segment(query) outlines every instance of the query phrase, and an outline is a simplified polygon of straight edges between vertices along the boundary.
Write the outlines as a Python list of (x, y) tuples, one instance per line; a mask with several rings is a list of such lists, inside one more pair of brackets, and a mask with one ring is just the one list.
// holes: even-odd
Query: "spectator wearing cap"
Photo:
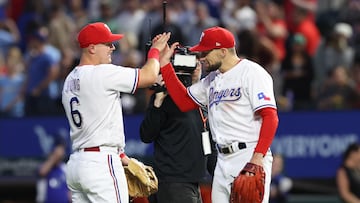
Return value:
[(51, 97), (51, 93), (50, 88), (52, 83), (55, 82), (58, 77), (59, 73), (59, 67), (57, 63), (54, 63), (53, 55), (49, 54), (47, 47), (47, 35), (46, 30), (42, 29), (37, 29), (28, 36), (28, 42), (27, 46), (28, 48), (25, 54), (26, 74), (25, 102), (25, 116), (33, 116), (50, 115), (56, 113), (56, 101)]
[(311, 94), (312, 88), (311, 84), (314, 76), (314, 72), (313, 61), (305, 49), (306, 45), (306, 40), (303, 35), (299, 34), (295, 34), (291, 39), (291, 47), (281, 65), (281, 72), (284, 78), (284, 82), (282, 91), (282, 95), (286, 96), (287, 102), (286, 100), (285, 110), (304, 110), (312, 108), (312, 96)]
[(351, 38), (353, 33), (352, 27), (348, 23), (339, 22), (334, 25), (331, 35), (323, 40), (320, 45), (314, 57), (315, 72), (316, 76), (314, 87), (318, 88), (321, 83), (326, 79), (335, 67), (340, 66), (344, 66), (348, 71), (352, 68), (354, 60), (355, 52), (354, 48), (348, 43)]

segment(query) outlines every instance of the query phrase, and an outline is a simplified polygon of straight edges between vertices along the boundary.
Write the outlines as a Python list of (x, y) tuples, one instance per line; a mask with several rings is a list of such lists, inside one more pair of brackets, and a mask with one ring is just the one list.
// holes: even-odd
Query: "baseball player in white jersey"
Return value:
[(219, 152), (212, 187), (212, 203), (229, 202), (231, 190), (231, 185), (234, 179), (248, 162), (262, 166), (266, 172), (265, 185), (265, 191), (263, 202), (268, 202), (271, 176), (272, 157), (270, 147), (278, 125), (277, 109), (273, 89), (273, 82), (271, 76), (258, 64), (247, 59), (242, 59), (237, 56), (235, 48), (235, 41), (232, 33), (222, 27), (213, 27), (203, 31), (199, 44), (189, 49), (194, 52), (199, 52), (200, 60), (209, 74), (199, 82), (194, 84), (186, 89), (176, 78), (170, 59), (178, 43), (166, 48), (166, 52), (160, 60), (162, 75), (170, 95), (183, 112), (201, 106), (208, 107), (208, 117), (211, 131)]
[(164, 33), (156, 36), (153, 40), (153, 44), (148, 53), (148, 59), (146, 63), (141, 69), (118, 66), (111, 64), (111, 54), (115, 48), (112, 43), (121, 39), (124, 35), (118, 34), (112, 34), (107, 25), (100, 22), (88, 24), (78, 34), (78, 43), (82, 49), (82, 53), (79, 65), (75, 67), (65, 80), (62, 95), (62, 101), (69, 123), (73, 151), (67, 164), (67, 183), (72, 193), (72, 202), (107, 202), (112, 203), (117, 202), (128, 203), (129, 199), (126, 179), (122, 165), (127, 165), (128, 158), (122, 153), (125, 145), (121, 99), (121, 92), (134, 93), (136, 89), (148, 87), (155, 83), (159, 72), (159, 54), (167, 44), (171, 33)]

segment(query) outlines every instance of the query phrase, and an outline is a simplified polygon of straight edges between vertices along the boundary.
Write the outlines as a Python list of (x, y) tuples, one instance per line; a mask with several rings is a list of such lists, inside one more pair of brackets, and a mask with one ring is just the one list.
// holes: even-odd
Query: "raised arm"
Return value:
[(167, 90), (170, 96), (174, 102), (179, 108), (182, 112), (193, 110), (198, 108), (198, 106), (190, 97), (187, 92), (186, 88), (177, 77), (175, 73), (174, 69), (171, 63), (170, 64), (170, 59), (175, 49), (179, 44), (177, 43), (173, 43), (170, 48), (167, 46), (164, 50), (160, 59), (161, 73)]
[(152, 45), (148, 53), (147, 60), (147, 61), (144, 66), (140, 69), (138, 88), (143, 88), (148, 87), (155, 83), (158, 75), (159, 74), (160, 66), (159, 62), (160, 54), (167, 45), (167, 43), (170, 38), (170, 33), (164, 33), (156, 36), (152, 41)]

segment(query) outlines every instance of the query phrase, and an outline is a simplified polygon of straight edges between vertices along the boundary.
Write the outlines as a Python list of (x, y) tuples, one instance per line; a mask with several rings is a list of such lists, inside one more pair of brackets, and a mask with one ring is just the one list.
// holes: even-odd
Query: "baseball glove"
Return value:
[[(239, 174), (234, 180), (231, 187), (230, 203), (261, 203), (263, 199), (264, 195), (265, 173), (262, 166), (257, 165), (252, 163), (247, 163), (243, 169)], [(254, 175), (246, 175), (247, 172)]]
[(146, 197), (154, 193), (158, 190), (158, 180), (152, 167), (150, 166), (145, 165), (141, 162), (134, 158), (130, 158), (129, 161), (128, 166), (124, 166), (125, 173), (127, 180), (129, 195), (129, 196), (134, 198), (139, 197)]

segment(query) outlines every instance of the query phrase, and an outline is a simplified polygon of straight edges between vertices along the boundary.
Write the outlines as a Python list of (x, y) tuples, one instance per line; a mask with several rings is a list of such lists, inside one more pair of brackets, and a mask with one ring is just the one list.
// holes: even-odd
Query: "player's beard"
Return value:
[(214, 71), (218, 70), (221, 66), (222, 64), (222, 62), (221, 61), (217, 62), (214, 64), (209, 65), (211, 64), (209, 64), (207, 68), (206, 69), (206, 70), (208, 73)]

